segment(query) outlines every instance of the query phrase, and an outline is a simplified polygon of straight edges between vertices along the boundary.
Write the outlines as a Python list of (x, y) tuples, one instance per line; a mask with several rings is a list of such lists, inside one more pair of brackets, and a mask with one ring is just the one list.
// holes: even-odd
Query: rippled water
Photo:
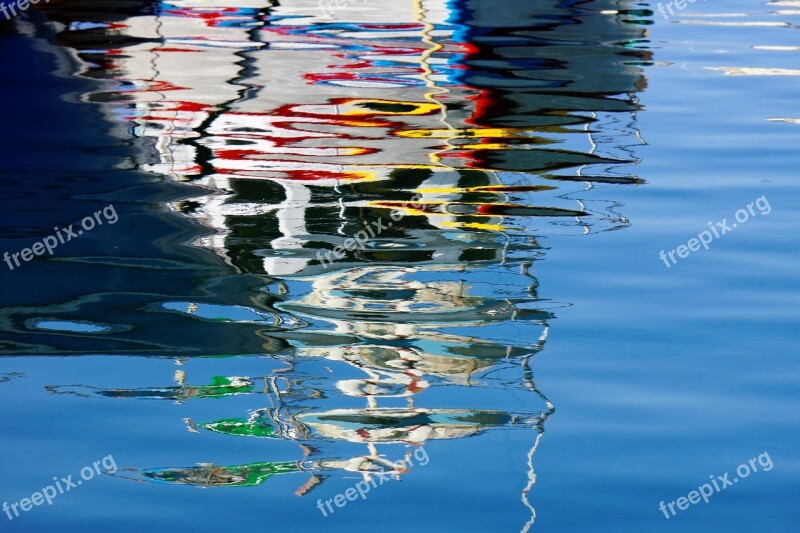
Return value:
[[(696, 3), (662, 16), (657, 5), (619, 1), (511, 3), (468, 0), (242, 2), (51, 0), (4, 26), (0, 41), (10, 67), (0, 85), (9, 133), (2, 152), (3, 251), (17, 252), (71, 224), (85, 230), (46, 255), (4, 270), (0, 329), (0, 396), (5, 407), (0, 498), (12, 503), (110, 454), (116, 468), (3, 524), (10, 529), (202, 530), (251, 527), (285, 530), (651, 531), (669, 528), (796, 531), (798, 492), (797, 261), (798, 3), (793, 1)], [(775, 466), (666, 520), (659, 507), (766, 451)], [(659, 257), (761, 196), (770, 206), (712, 244), (667, 268)], [(342, 504), (325, 504), (360, 483), (373, 489)]]

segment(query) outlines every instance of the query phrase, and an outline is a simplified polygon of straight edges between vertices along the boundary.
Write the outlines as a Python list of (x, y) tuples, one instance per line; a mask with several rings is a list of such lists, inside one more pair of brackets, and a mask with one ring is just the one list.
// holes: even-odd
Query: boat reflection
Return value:
[(184, 371), (177, 371), (175, 378), (177, 385), (166, 387), (152, 387), (136, 389), (104, 389), (96, 387), (81, 385), (68, 386), (62, 385), (48, 387), (48, 391), (57, 394), (65, 394), (74, 396), (91, 397), (121, 398), (170, 400), (180, 403), (190, 399), (213, 398), (220, 398), (231, 395), (250, 394), (254, 392), (254, 380), (247, 377), (236, 377), (214, 376), (211, 385), (192, 386), (185, 383), (185, 375)]
[(143, 479), (157, 483), (176, 484), (187, 484), (205, 488), (226, 486), (227, 487), (250, 487), (260, 485), (271, 477), (283, 474), (299, 472), (297, 464), (293, 462), (274, 463), (266, 462), (226, 467), (209, 464), (202, 464), (195, 467), (180, 469), (168, 468), (143, 470), (141, 474)]
[[(535, 517), (527, 496), (535, 479), (531, 458), (553, 406), (534, 384), (530, 361), (544, 346), (556, 303), (540, 298), (533, 263), (545, 253), (547, 238), (621, 229), (629, 223), (610, 196), (610, 186), (642, 183), (631, 171), (640, 137), (636, 127), (637, 93), (647, 86), (640, 66), (648, 62), (645, 11), (625, 0), (556, 1), (502, 6), (485, 0), (376, 1), (315, 13), (315, 2), (301, 0), (289, 6), (253, 0), (230, 7), (222, 0), (201, 3), (188, 0), (130, 3), (128, 13), (113, 20), (90, 8), (70, 10), (54, 0), (42, 10), (66, 25), (57, 40), (81, 61), (83, 76), (111, 82), (85, 97), (102, 108), (111, 123), (124, 124), (147, 150), (139, 168), (204, 187), (208, 193), (170, 206), (214, 231), (193, 244), (213, 251), (239, 273), (258, 276), (264, 283), (248, 307), (226, 312), (231, 322), (250, 324), (264, 349), (258, 352), (283, 361), (289, 368), (263, 378), (228, 378), (207, 388), (178, 386), (122, 390), (81, 389), (93, 396), (185, 400), (252, 393), (253, 383), (263, 381), (268, 405), (212, 421), (185, 420), (190, 432), (210, 431), (221, 438), (244, 437), (298, 441), (301, 456), (292, 461), (140, 470), (138, 479), (203, 486), (253, 486), (282, 473), (308, 472), (313, 478), (298, 491), (303, 495), (332, 472), (400, 472), (387, 457), (437, 441), (472, 438), (500, 430), (532, 431), (522, 501)], [(182, 313), (204, 327), (204, 308), (228, 303), (199, 299), (189, 302), (152, 302), (148, 308)], [(438, 407), (425, 394), (444, 386), (464, 408)], [(493, 410), (469, 407), (492, 390)]]

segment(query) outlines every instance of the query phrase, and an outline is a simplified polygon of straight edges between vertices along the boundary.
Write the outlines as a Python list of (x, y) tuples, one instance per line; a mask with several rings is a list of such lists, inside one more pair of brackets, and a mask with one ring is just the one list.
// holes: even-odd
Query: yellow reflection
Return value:
[(441, 107), (437, 104), (406, 101), (377, 99), (354, 99), (346, 102), (347, 109), (340, 114), (345, 115), (370, 115), (374, 114), (391, 115), (424, 115), (437, 112)]
[(468, 223), (454, 222), (442, 222), (441, 226), (447, 227), (458, 228), (463, 228), (483, 230), (492, 231), (502, 231), (507, 229), (507, 227), (503, 225), (488, 224), (482, 223), (472, 222)]
[(431, 138), (444, 139), (472, 137), (477, 138), (493, 137), (502, 138), (531, 138), (530, 135), (525, 135), (532, 130), (516, 128), (471, 128), (467, 129), (448, 130), (446, 129), (425, 129), (407, 130), (396, 132), (395, 135), (400, 137), (415, 138)]

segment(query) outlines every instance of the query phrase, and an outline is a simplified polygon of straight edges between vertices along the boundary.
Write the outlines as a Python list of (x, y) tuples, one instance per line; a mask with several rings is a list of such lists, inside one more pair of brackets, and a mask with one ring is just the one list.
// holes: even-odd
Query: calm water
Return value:
[[(476, 0), (229, 1), (51, 0), (0, 26), (6, 140), (0, 144), (1, 252), (18, 253), (51, 235), (52, 253), (0, 263), (0, 397), (3, 407), (0, 501), (14, 504), (68, 476), (83, 482), (46, 503), (0, 512), (0, 528), (11, 531), (151, 530), (402, 531), (797, 531), (800, 524), (800, 375), (795, 351), (800, 335), (798, 142), (800, 138), (800, 3), (710, 0), (659, 14), (658, 4), (619, 1), (499, 2)], [(750, 476), (667, 518), (660, 508), (758, 456)], [(738, 224), (703, 248), (689, 242), (715, 223)]]

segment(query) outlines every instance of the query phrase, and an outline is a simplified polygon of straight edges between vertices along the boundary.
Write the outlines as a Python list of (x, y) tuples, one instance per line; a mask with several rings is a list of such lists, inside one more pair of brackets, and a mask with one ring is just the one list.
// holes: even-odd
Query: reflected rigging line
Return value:
[(431, 32), (436, 29), (433, 24), (425, 20), (425, 16), (428, 11), (423, 5), (423, 0), (415, 0), (413, 6), (415, 15), (422, 28), (420, 33), (422, 42), (429, 46), (420, 57), (420, 65), (423, 72), (421, 76), (426, 86), (433, 90), (424, 94), (424, 98), (440, 108), (441, 114), (440, 120), (451, 135), (444, 139), (445, 147), (428, 155), (432, 163), (440, 165), (450, 169), (455, 170), (452, 166), (442, 162), (439, 154), (453, 148), (451, 140), (458, 137), (458, 130), (447, 121), (447, 107), (440, 101), (434, 97), (438, 94), (442, 94), (450, 92), (446, 88), (437, 86), (432, 77), (434, 72), (428, 62), (434, 53), (444, 50), (444, 46), (433, 39)]

